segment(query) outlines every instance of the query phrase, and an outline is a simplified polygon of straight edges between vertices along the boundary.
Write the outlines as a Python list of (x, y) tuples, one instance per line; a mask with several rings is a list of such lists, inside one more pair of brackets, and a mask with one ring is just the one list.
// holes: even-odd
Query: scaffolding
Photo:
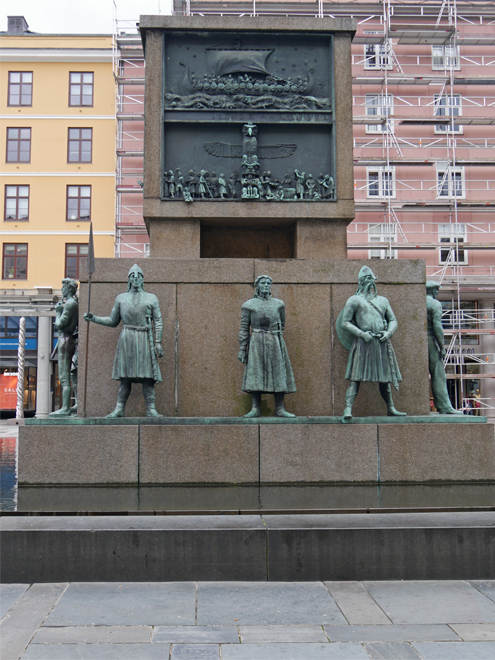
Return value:
[[(495, 198), (495, 1), (429, 0), (422, 2), (387, 0), (368, 2), (245, 0), (174, 0), (174, 14), (272, 16), (354, 17), (358, 25), (352, 48), (354, 144), (356, 220), (348, 227), (348, 249), (350, 258), (425, 258), (428, 278), (441, 282), (446, 311), (447, 371), (456, 388), (453, 395), (460, 408), (470, 397), (470, 383), (495, 380), (494, 352), (488, 338), (495, 334), (493, 312), (495, 301), (495, 224), (491, 216)], [(145, 256), (150, 251), (145, 234), (136, 239), (142, 223), (142, 194), (139, 178), (142, 174), (142, 98), (144, 67), (137, 29), (117, 23), (116, 42), (119, 53), (118, 97), (117, 256)], [(495, 410), (494, 387), (482, 405)], [(491, 300), (473, 308), (477, 294)]]
[(114, 2), (114, 66), (116, 89), (117, 126), (116, 177), (116, 232), (115, 257), (143, 258), (149, 256), (149, 240), (143, 218), (144, 121), (144, 71), (145, 63), (141, 40), (136, 20), (118, 19)]

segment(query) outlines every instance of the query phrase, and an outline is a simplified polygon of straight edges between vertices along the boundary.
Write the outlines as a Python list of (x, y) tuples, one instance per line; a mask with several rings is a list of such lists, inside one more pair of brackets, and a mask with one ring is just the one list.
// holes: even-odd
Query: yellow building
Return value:
[[(53, 314), (53, 302), (60, 291), (62, 277), (76, 278), (85, 271), (90, 220), (93, 224), (95, 254), (99, 257), (114, 257), (115, 197), (115, 91), (111, 35), (64, 35), (31, 33), (23, 17), (8, 18), (8, 31), (0, 34), (0, 157), (3, 161), (1, 192), (1, 306), (0, 349), (12, 361), (13, 342), (8, 343), (10, 318), (29, 316), (40, 330), (45, 318)], [(41, 352), (40, 337), (37, 341), (37, 353)], [(0, 367), (5, 367), (3, 357)]]

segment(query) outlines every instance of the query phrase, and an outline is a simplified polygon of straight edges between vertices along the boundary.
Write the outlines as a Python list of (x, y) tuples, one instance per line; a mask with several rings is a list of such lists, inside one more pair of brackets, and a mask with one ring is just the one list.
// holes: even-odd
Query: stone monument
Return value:
[[(163, 315), (163, 381), (155, 393), (162, 418), (146, 418), (146, 406), (139, 392), (132, 391), (126, 405), (126, 418), (103, 419), (117, 399), (118, 385), (100, 375), (111, 374), (119, 337), (100, 325), (92, 325), (86, 357), (87, 322), (80, 323), (79, 396), (86, 396), (88, 419), (77, 417), (69, 434), (63, 420), (50, 420), (49, 431), (39, 419), (20, 434), (20, 483), (217, 484), (421, 482), (494, 478), (493, 428), (487, 429), (485, 418), (429, 414), (428, 363), (424, 262), (419, 260), (348, 261), (345, 229), (354, 217), (352, 145), (351, 41), (356, 27), (352, 19), (288, 17), (141, 16), (140, 23), (146, 58), (145, 120), (144, 215), (150, 238), (151, 257), (145, 260), (146, 290), (158, 298)], [(376, 416), (381, 397), (375, 383), (362, 382), (348, 423), (342, 424), (348, 351), (339, 343), (335, 327), (338, 315), (356, 291), (356, 276), (363, 264), (372, 267), (380, 283), (380, 293), (397, 314), (399, 329), (392, 342), (404, 384), (396, 395), (397, 409), (407, 413), (407, 417)], [(272, 300), (284, 301), (286, 308), (284, 340), (289, 348), (292, 376), (279, 393), (291, 391), (290, 410), (296, 417), (277, 417), (273, 397), (261, 397), (261, 416), (248, 417), (251, 402), (243, 391), (243, 374), (236, 359), (240, 308), (253, 297), (253, 282), (262, 275), (273, 280)], [(133, 262), (127, 259), (97, 259), (91, 287), (92, 313), (103, 317), (119, 295)], [(87, 306), (88, 283), (81, 281), (81, 306)], [(280, 308), (266, 326), (283, 322)], [(83, 390), (86, 363), (88, 391)]]

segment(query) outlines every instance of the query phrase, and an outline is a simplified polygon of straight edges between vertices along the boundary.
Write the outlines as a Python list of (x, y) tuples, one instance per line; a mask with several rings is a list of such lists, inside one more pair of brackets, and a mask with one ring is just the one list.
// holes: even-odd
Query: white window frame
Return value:
[[(397, 243), (397, 223), (370, 223), (367, 230), (369, 243), (388, 243), (391, 238), (393, 243)], [(369, 259), (398, 259), (398, 252), (396, 249), (382, 248), (376, 249), (369, 249)]]
[(453, 70), (460, 70), (461, 66), (460, 61), (460, 53), (459, 46), (454, 46), (446, 44), (441, 45), (432, 45), (432, 70), (449, 70), (452, 65)]
[[(434, 116), (451, 117), (462, 116), (462, 97), (459, 93), (452, 95), (435, 95), (434, 102)], [(452, 121), (448, 123), (442, 124), (436, 124), (434, 131), (439, 134), (451, 132), (459, 134), (463, 134), (463, 126), (459, 124), (452, 125)]]
[[(393, 114), (394, 108), (394, 98), (392, 94), (374, 93), (376, 94), (366, 94), (365, 99), (365, 110), (366, 116), (386, 118)], [(389, 119), (381, 124), (366, 124), (366, 133), (394, 133), (394, 121)]]
[[(467, 242), (467, 225), (463, 223), (440, 223), (438, 226), (438, 235), (439, 243), (456, 243), (460, 245)], [(455, 248), (452, 253), (452, 258), (448, 263), (451, 265), (468, 265), (468, 250), (464, 248), (458, 252), (459, 259), (456, 259), (456, 253)], [(446, 265), (450, 252), (452, 248), (439, 249), (439, 265)]]
[(466, 197), (465, 180), (465, 171), (463, 166), (451, 166), (446, 168), (437, 167), (437, 199), (454, 199), (452, 198), (463, 199)]
[(390, 41), (386, 41), (378, 44), (364, 44), (364, 69), (369, 70), (382, 70), (386, 69), (389, 70), (393, 69), (391, 51), (392, 47)]
[[(395, 198), (396, 194), (395, 175), (395, 167), (390, 166), (371, 167), (367, 167), (367, 198), (372, 199)], [(371, 183), (371, 176), (376, 176), (376, 182), (378, 185), (376, 194), (374, 191), (375, 189), (375, 180)], [(390, 194), (386, 194), (388, 190)]]

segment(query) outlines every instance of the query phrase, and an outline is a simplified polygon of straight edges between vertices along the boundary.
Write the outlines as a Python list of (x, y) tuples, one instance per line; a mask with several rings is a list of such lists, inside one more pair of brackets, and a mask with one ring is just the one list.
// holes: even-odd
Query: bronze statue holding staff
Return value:
[(112, 379), (120, 381), (116, 409), (106, 417), (110, 418), (123, 417), (126, 403), (131, 391), (132, 383), (138, 382), (142, 384), (147, 417), (162, 417), (155, 409), (155, 384), (162, 381), (157, 358), (163, 356), (162, 344), (163, 324), (158, 299), (155, 295), (144, 291), (144, 275), (140, 267), (136, 264), (129, 270), (127, 292), (117, 295), (110, 317), (99, 317), (89, 312), (84, 314), (85, 320), (109, 327), (117, 327), (122, 320), (123, 326), (118, 342), (113, 366)]

